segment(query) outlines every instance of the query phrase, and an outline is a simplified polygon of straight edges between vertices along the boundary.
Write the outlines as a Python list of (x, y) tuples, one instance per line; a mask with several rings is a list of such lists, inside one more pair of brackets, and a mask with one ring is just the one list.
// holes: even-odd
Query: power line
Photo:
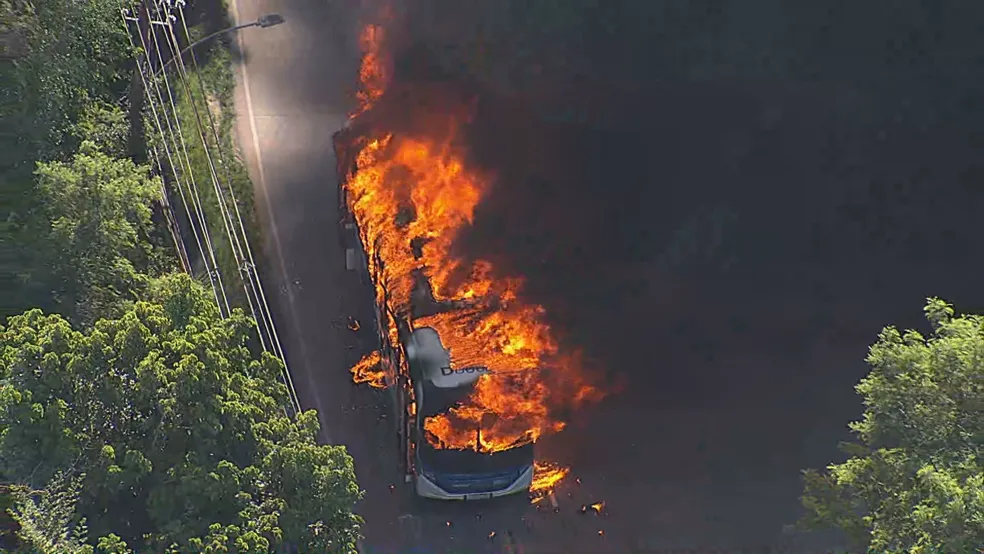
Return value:
[[(184, 89), (193, 112), (198, 133), (209, 170), (209, 174), (216, 196), (216, 201), (230, 245), (233, 255), (237, 262), (237, 266), (241, 266), (240, 261), (242, 257), (240, 239), (234, 231), (233, 224), (226, 204), (225, 195), (221, 186), (209, 146), (208, 141), (194, 92), (190, 86), (186, 68), (181, 55), (181, 49), (174, 31), (172, 23), (174, 17), (168, 9), (164, 9), (164, 19), (168, 46), (171, 50), (170, 60), (177, 61), (178, 74), (178, 80)], [(249, 297), (251, 287), (243, 280), (247, 300), (253, 319), (259, 323), (252, 301)], [(215, 133), (214, 124), (212, 120), (210, 108), (206, 105), (205, 110)], [(263, 333), (259, 333), (262, 348), (266, 351), (266, 346)], [(203, 98), (207, 98), (207, 93), (202, 85)], [(163, 2), (158, 2), (158, 8), (170, 6), (162, 6)], [(221, 146), (217, 139), (216, 146)]]
[[(200, 222), (207, 249), (208, 256), (205, 260), (209, 273), (210, 280), (214, 279), (221, 296), (219, 308), (223, 316), (227, 316), (230, 312), (230, 307), (215, 254), (204, 211), (203, 206), (195, 179), (187, 144), (180, 121), (179, 113), (171, 91), (171, 87), (166, 71), (161, 71), (160, 75), (164, 82), (164, 88), (167, 93), (168, 103), (174, 116), (176, 135), (185, 159), (188, 172), (191, 194), (197, 215)], [(165, 27), (169, 26), (169, 22), (154, 21), (150, 12), (149, 1), (144, 7), (150, 27), (157, 58), (162, 68), (165, 64), (156, 32), (152, 26), (157, 25)], [(150, 51), (141, 34), (141, 41), (146, 52)], [(156, 89), (157, 85), (156, 75), (152, 74), (151, 80)], [(194, 106), (193, 98), (189, 98), (189, 102)], [(161, 91), (157, 87), (159, 96)], [(211, 261), (211, 268), (207, 263)]]
[[(160, 185), (163, 211), (178, 254), (181, 265), (185, 273), (192, 274), (192, 269), (190, 261), (184, 242), (181, 238), (181, 233), (171, 203), (162, 171)], [(159, 154), (156, 146), (151, 145), (150, 150), (151, 157), (154, 161), (154, 165), (160, 169), (162, 166)]]
[[(171, 169), (197, 246), (206, 268), (217, 305), (221, 307), (220, 296), (220, 290), (221, 284), (216, 282), (211, 271), (208, 267), (208, 258), (205, 253), (206, 247), (203, 243), (195, 224), (195, 218), (191, 213), (191, 209), (184, 192), (185, 186), (182, 182), (183, 167), (175, 164), (167, 136), (161, 123), (161, 118), (153, 97), (153, 89), (149, 86), (143, 70), (143, 66), (139, 54), (136, 60), (138, 73), (145, 92), (153, 119), (161, 140), (161, 144)], [(145, 62), (148, 68), (148, 74), (153, 75), (152, 66), (138, 17), (131, 17), (127, 15), (127, 10), (120, 4), (122, 20), (128, 31), (127, 35), (132, 49), (136, 51), (136, 46), (129, 32), (129, 20), (137, 23), (137, 32), (143, 46)], [(166, 174), (155, 148), (155, 159), (158, 169), (162, 176)], [(170, 120), (164, 112), (169, 134), (173, 134)], [(159, 99), (163, 100), (155, 81), (154, 85)], [(203, 229), (206, 234), (208, 229)]]
[[(283, 379), (288, 391), (293, 412), (299, 413), (300, 405), (258, 273), (234, 191), (229, 183), (229, 192), (234, 208), (232, 212), (228, 209), (194, 93), (191, 89), (172, 22), (177, 19), (171, 14), (171, 4), (157, 0), (156, 13), (164, 21), (155, 21), (148, 2), (144, 4), (147, 26), (152, 35), (155, 54), (161, 68), (167, 67), (154, 26), (163, 27), (172, 56), (178, 63), (178, 78), (187, 95), (201, 141), (220, 212), (234, 258), (241, 269), (241, 278), (247, 293), (247, 300), (259, 333), (262, 349), (271, 352), (284, 363)], [(129, 21), (135, 21), (144, 56), (137, 56), (138, 71), (164, 152), (172, 171), (200, 253), (208, 271), (216, 302), (223, 317), (230, 313), (227, 295), (219, 273), (215, 251), (208, 227), (179, 113), (166, 72), (153, 70), (150, 41), (145, 39), (139, 15), (131, 18), (120, 0), (121, 17), (129, 31)], [(218, 152), (215, 157), (223, 167), (227, 182), (229, 178), (229, 166), (221, 160), (222, 143), (210, 110), (206, 104), (206, 112)], [(196, 58), (192, 51), (192, 61), (203, 97), (207, 102), (207, 93)], [(163, 176), (165, 172), (157, 146), (151, 145), (152, 158)], [(182, 243), (177, 247), (184, 266), (190, 268), (186, 261), (187, 257)], [(190, 41), (190, 36), (184, 16), (179, 10), (183, 30)], [(157, 80), (158, 72), (163, 79), (166, 98)], [(128, 32), (131, 48), (136, 49), (136, 45)], [(176, 145), (174, 154), (169, 143)], [(164, 189), (163, 194), (166, 203), (167, 194)]]
[[(242, 261), (242, 266), (250, 282), (252, 291), (258, 303), (257, 311), (263, 315), (263, 325), (267, 328), (268, 339), (275, 353), (281, 360), (285, 360), (282, 348), (266, 298), (249, 242), (249, 238), (244, 224), (230, 176), (229, 165), (222, 160), (223, 152), (217, 126), (210, 110), (206, 109), (206, 113), (219, 155), (218, 158), (225, 171), (227, 184), (236, 222), (242, 237), (242, 245), (240, 249), (240, 256), (245, 255)], [(191, 58), (203, 97), (207, 95), (204, 81), (196, 57), (192, 51)], [(190, 41), (191, 37), (183, 11), (178, 9), (179, 16), (186, 38)], [(178, 6), (183, 5), (183, 0), (178, 0)]]
[[(295, 412), (301, 409), (282, 348), (249, 244), (248, 237), (229, 176), (229, 165), (222, 161), (222, 143), (209, 107), (204, 107), (218, 153), (215, 157), (223, 167), (235, 215), (227, 208), (225, 195), (218, 176), (209, 147), (209, 143), (194, 93), (190, 85), (178, 40), (172, 24), (177, 19), (170, 13), (176, 3), (178, 12), (186, 38), (190, 41), (191, 37), (181, 8), (184, 4), (183, 0), (173, 3), (163, 0), (157, 0), (158, 10), (164, 14), (164, 21), (160, 23), (165, 27), (170, 38), (170, 47), (178, 67), (178, 78), (184, 88), (194, 114), (220, 211), (233, 254), (239, 267), (248, 305), (256, 323), (262, 348), (271, 351), (284, 365), (283, 379), (288, 389), (292, 406)], [(193, 50), (190, 54), (203, 98), (207, 104), (207, 91)], [(160, 58), (160, 46), (157, 42), (158, 54)]]
[[(188, 73), (181, 56), (181, 48), (172, 24), (174, 17), (168, 13), (167, 19), (172, 59), (178, 61), (178, 77), (184, 87), (193, 111), (215, 191), (216, 200), (237, 266), (240, 267), (240, 276), (247, 296), (246, 300), (252, 316), (258, 327), (258, 335), (263, 349), (267, 350), (267, 341), (264, 331), (267, 322), (257, 317), (257, 310), (255, 304), (256, 289), (244, 261), (242, 242), (247, 242), (244, 229), (242, 239), (236, 231), (232, 216), (226, 204), (225, 192), (222, 187), (213, 161), (203, 123), (197, 105), (195, 94), (189, 84)], [(204, 110), (215, 140), (215, 146), (218, 150), (215, 158), (223, 167), (229, 192), (235, 202), (227, 164), (223, 164), (221, 159), (222, 145), (215, 126), (210, 107), (206, 105)], [(196, 57), (192, 57), (203, 99), (207, 102), (208, 95), (198, 67)], [(190, 42), (191, 38), (185, 26), (186, 37)], [(179, 15), (184, 23), (184, 17), (179, 8)]]
[[(183, 204), (198, 245), (206, 271), (221, 313), (223, 304), (221, 299), (225, 296), (224, 290), (213, 268), (209, 264), (210, 258), (214, 259), (210, 238), (198, 202), (188, 202), (184, 192), (186, 186), (191, 194), (192, 186), (181, 182), (180, 175), (185, 174), (193, 184), (194, 176), (186, 149), (174, 151), (179, 163), (175, 164), (172, 155), (167, 155), (181, 194)], [(140, 75), (146, 91), (149, 104), (159, 131), (162, 144), (166, 152), (170, 150), (168, 134), (172, 137), (171, 141), (176, 144), (181, 143), (178, 139), (180, 130), (176, 131), (166, 110), (163, 109), (164, 97), (156, 80), (152, 80), (154, 73), (149, 48), (142, 32), (139, 15), (134, 19), (138, 26), (138, 33), (146, 60), (147, 69), (153, 86), (148, 85), (141, 69)], [(153, 33), (152, 19), (147, 11), (147, 29)], [(162, 113), (168, 132), (164, 132), (158, 112)], [(160, 109), (155, 108), (155, 91)], [(196, 221), (201, 234), (195, 229)], [(173, 113), (175, 120), (178, 114)]]

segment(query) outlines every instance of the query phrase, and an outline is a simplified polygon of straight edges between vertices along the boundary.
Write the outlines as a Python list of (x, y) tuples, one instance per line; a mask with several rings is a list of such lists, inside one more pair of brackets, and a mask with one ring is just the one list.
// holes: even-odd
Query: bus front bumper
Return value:
[(441, 500), (474, 500), (495, 498), (515, 494), (529, 490), (533, 479), (533, 465), (524, 470), (514, 482), (505, 488), (490, 491), (476, 492), (454, 493), (446, 491), (424, 475), (420, 474), (415, 475), (415, 490), (418, 496)]

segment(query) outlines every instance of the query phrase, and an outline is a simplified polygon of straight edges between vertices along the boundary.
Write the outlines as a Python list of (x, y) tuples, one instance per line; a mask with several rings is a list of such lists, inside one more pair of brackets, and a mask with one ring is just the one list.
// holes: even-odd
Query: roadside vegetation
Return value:
[(953, 307), (938, 299), (930, 299), (924, 310), (933, 332), (927, 337), (914, 330), (901, 331), (887, 326), (871, 349), (867, 360), (872, 369), (856, 388), (865, 401), (863, 419), (850, 425), (858, 441), (841, 446), (849, 459), (820, 471), (806, 471), (803, 503), (807, 513), (801, 524), (808, 529), (839, 528), (859, 551), (883, 554), (937, 554), (979, 551), (984, 542), (984, 317), (977, 315), (956, 316)]
[[(361, 523), (352, 510), (362, 494), (356, 483), (352, 461), (344, 447), (317, 444), (318, 420), (314, 411), (288, 416), (288, 392), (281, 380), (282, 362), (250, 347), (255, 324), (239, 309), (222, 319), (209, 289), (183, 271), (161, 207), (165, 182), (147, 163), (146, 140), (125, 101), (134, 75), (133, 55), (114, 0), (0, 0), (0, 33), (18, 33), (27, 48), (0, 61), (0, 379), (0, 551), (19, 553), (241, 552), (262, 553), (291, 549), (310, 552), (354, 552)], [(233, 146), (229, 56), (218, 48), (200, 67), (206, 93), (197, 106), (212, 105), (227, 166), (216, 169), (232, 183), (250, 239), (256, 240), (250, 184)], [(226, 236), (217, 212), (211, 223), (215, 237)], [(178, 107), (182, 118), (193, 117), (187, 95)]]
[[(172, 78), (177, 115), (182, 129), (191, 130), (196, 129), (199, 117), (205, 126), (213, 125), (216, 132), (206, 131), (205, 138), (217, 177), (222, 185), (224, 204), (233, 216), (234, 232), (239, 232), (237, 221), (241, 220), (251, 246), (261, 244), (255, 216), (252, 184), (238, 153), (233, 133), (234, 113), (232, 96), (234, 84), (228, 51), (221, 43), (204, 53), (198, 67), (186, 63), (187, 79)], [(215, 253), (217, 265), (226, 285), (226, 291), (231, 305), (247, 308), (247, 300), (240, 280), (241, 270), (234, 254), (216, 189), (211, 182), (209, 160), (198, 133), (185, 131), (187, 151), (193, 175), (198, 183), (198, 193)], [(148, 142), (160, 142), (152, 123), (147, 123)], [(191, 29), (193, 39), (202, 34), (201, 27)], [(238, 207), (239, 218), (235, 219), (235, 207)]]
[[(233, 231), (238, 234), (245, 233), (251, 247), (258, 247), (263, 242), (255, 214), (253, 187), (238, 148), (234, 133), (235, 113), (233, 93), (235, 84), (230, 53), (232, 35), (221, 35), (196, 47), (194, 60), (188, 55), (184, 61), (185, 79), (181, 78), (175, 66), (169, 74), (178, 120), (184, 132), (191, 170), (198, 185), (198, 194), (211, 239), (214, 243), (216, 262), (227, 288), (230, 304), (247, 309), (248, 303), (240, 280), (242, 272), (234, 254), (217, 193), (210, 177), (210, 168), (200, 136), (195, 132), (200, 118), (206, 129), (205, 138), (223, 195), (223, 203), (233, 218)], [(187, 17), (189, 43), (232, 25), (225, 2), (212, 0), (194, 3)], [(146, 140), (151, 144), (161, 141), (151, 120), (145, 122)], [(262, 267), (262, 257), (254, 250), (255, 262)], [(201, 255), (191, 252), (192, 257)]]

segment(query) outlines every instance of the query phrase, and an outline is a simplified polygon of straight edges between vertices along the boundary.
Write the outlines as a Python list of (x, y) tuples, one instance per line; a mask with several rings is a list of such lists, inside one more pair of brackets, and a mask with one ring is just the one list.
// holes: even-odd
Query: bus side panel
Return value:
[[(397, 315), (389, 308), (388, 295), (384, 285), (373, 288), (382, 293), (382, 298), (376, 298), (377, 332), (379, 336), (381, 351), (380, 351), (387, 387), (390, 393), (390, 400), (400, 456), (401, 469), (407, 474), (411, 474), (413, 470), (414, 443), (412, 431), (413, 421), (411, 415), (414, 409), (413, 402), (412, 384), (403, 347), (398, 341), (395, 345), (389, 329), (398, 325)], [(370, 277), (374, 285), (382, 281), (382, 260), (376, 255), (370, 269)]]
[(376, 332), (379, 340), (381, 365), (384, 372), (397, 436), (401, 467), (408, 476), (414, 471), (415, 443), (415, 420), (416, 410), (412, 381), (402, 344), (395, 343), (389, 331), (395, 325), (398, 329), (400, 321), (389, 305), (388, 296), (382, 276), (383, 264), (376, 249), (371, 259), (365, 246), (366, 239), (348, 205), (347, 192), (344, 182), (350, 172), (354, 171), (354, 160), (351, 155), (353, 151), (346, 142), (346, 133), (340, 132), (333, 137), (339, 182), (339, 207), (341, 215), (340, 221), (343, 233), (354, 232), (366, 266), (364, 275), (372, 286), (374, 295)]

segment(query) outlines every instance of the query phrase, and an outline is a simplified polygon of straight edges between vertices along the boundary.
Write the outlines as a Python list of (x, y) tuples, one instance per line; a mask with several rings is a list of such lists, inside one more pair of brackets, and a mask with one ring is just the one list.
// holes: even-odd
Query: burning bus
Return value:
[[(446, 329), (450, 321), (462, 330), (503, 308), (501, 295), (470, 292), (443, 297), (435, 293), (433, 285), (434, 268), (428, 266), (425, 252), (435, 239), (433, 233), (415, 237), (413, 226), (418, 216), (410, 206), (395, 206), (378, 214), (358, 207), (371, 191), (358, 188), (359, 158), (376, 143), (350, 125), (333, 136), (338, 169), (341, 222), (347, 269), (359, 272), (368, 279), (375, 293), (375, 326), (380, 348), (352, 369), (357, 379), (388, 390), (400, 447), (401, 464), (416, 493), (421, 497), (452, 500), (484, 499), (528, 491), (534, 481), (534, 442), (539, 434), (525, 422), (509, 422), (510, 416), (476, 406), (470, 400), (491, 390), (513, 390), (520, 395), (534, 368), (494, 364), (476, 348), (460, 347), (461, 335)], [(510, 425), (519, 431), (504, 432)], [(481, 331), (472, 338), (482, 341)], [(402, 246), (404, 253), (393, 252)], [(374, 199), (385, 206), (386, 200)]]
[(467, 128), (481, 108), (479, 94), (447, 85), (441, 80), (396, 80), (383, 26), (367, 24), (360, 38), (363, 51), (357, 109), (333, 139), (339, 185), (339, 209), (347, 268), (363, 275), (374, 290), (375, 322), (379, 348), (351, 368), (354, 380), (388, 390), (396, 418), (402, 464), (418, 495), (442, 499), (492, 498), (528, 490), (542, 496), (567, 475), (566, 467), (534, 459), (534, 444), (543, 436), (563, 430), (570, 411), (604, 396), (585, 370), (579, 349), (562, 350), (545, 318), (545, 308), (523, 297), (524, 278), (500, 274), (486, 259), (467, 259), (454, 249), (463, 231), (473, 226), (477, 206), (489, 196), (495, 176), (468, 162)]

